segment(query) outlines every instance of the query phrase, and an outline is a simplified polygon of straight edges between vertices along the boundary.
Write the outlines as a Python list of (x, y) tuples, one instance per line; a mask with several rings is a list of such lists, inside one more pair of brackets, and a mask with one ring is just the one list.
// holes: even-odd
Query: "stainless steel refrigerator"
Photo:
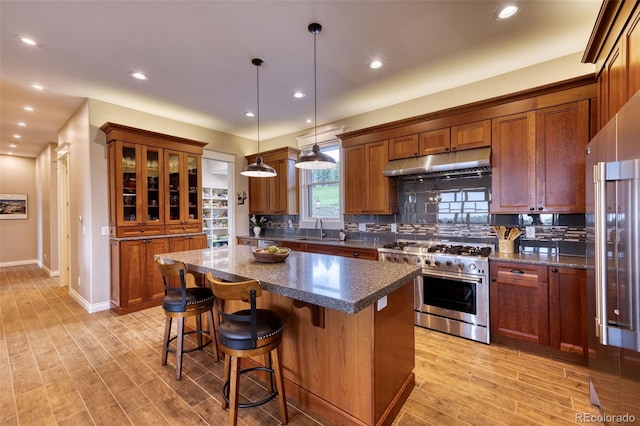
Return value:
[(640, 208), (640, 92), (638, 92), (602, 130), (588, 144), (586, 165), (587, 187), (586, 208), (588, 276), (587, 284), (589, 347), (589, 365), (591, 402), (600, 407), (601, 419), (594, 419), (609, 424), (640, 423)]

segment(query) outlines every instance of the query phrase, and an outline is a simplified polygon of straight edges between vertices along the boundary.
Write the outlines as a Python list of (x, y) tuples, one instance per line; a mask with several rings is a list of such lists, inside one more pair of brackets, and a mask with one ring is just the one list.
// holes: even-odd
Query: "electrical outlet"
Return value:
[(527, 238), (531, 238), (531, 239), (535, 238), (536, 231), (534, 226), (527, 226), (525, 229), (526, 234), (525, 234)]
[(377, 311), (379, 311), (383, 309), (387, 306), (387, 296), (383, 296), (383, 297), (377, 300)]
[(101, 229), (101, 235), (104, 236), (109, 236), (109, 227), (107, 226), (102, 226)]
[(397, 233), (397, 225), (396, 223), (392, 223), (391, 226), (391, 232), (393, 233)]
[(366, 232), (366, 224), (364, 223), (359, 223), (358, 226), (358, 230), (361, 232)]

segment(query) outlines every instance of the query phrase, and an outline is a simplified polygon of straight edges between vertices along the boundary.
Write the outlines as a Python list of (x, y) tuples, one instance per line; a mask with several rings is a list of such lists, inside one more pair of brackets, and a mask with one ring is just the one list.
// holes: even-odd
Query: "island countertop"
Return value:
[(251, 252), (253, 248), (245, 246), (226, 246), (216, 248), (169, 253), (156, 255), (168, 261), (184, 262), (190, 270), (202, 273), (209, 271), (220, 279), (231, 281), (254, 279), (259, 281), (262, 289), (277, 294), (296, 300), (348, 313), (354, 314), (401, 287), (421, 273), (421, 268), (414, 266), (388, 263), (330, 255), (292, 251), (284, 262), (276, 263), (258, 263)]

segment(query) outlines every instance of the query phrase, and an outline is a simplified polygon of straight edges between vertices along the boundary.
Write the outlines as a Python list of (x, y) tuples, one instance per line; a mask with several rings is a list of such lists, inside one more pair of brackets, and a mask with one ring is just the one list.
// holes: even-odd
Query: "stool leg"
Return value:
[(161, 365), (166, 365), (167, 363), (168, 352), (168, 348), (170, 336), (172, 320), (172, 318), (167, 316), (165, 322), (165, 328), (163, 342), (163, 348), (162, 352)]
[[(266, 375), (265, 382), (267, 393), (273, 393), (273, 374), (267, 373)], [(271, 357), (270, 353), (266, 353), (265, 355), (264, 353), (264, 363), (266, 368), (272, 368), (272, 364)]]
[(229, 401), (229, 425), (234, 426), (237, 424), (238, 408), (239, 381), (240, 377), (240, 369), (238, 357), (233, 356), (229, 356), (230, 360), (231, 374), (230, 380)]
[(219, 361), (219, 355), (217, 343), (217, 337), (214, 323), (212, 310), (207, 310), (207, 319), (210, 337), (211, 339), (212, 351), (215, 359), (215, 363)]
[(201, 314), (197, 314), (199, 315), (196, 315), (196, 327), (197, 343), (199, 348), (201, 349), (203, 345), (202, 330), (203, 332), (202, 325), (202, 321)]
[(288, 416), (285, 393), (284, 386), (283, 376), (278, 351), (278, 346), (271, 351), (272, 361), (273, 365), (276, 384), (278, 395), (281, 421), (284, 426), (288, 423)]
[[(229, 382), (229, 388), (231, 387), (230, 376), (230, 362), (231, 356), (227, 354), (225, 356), (225, 360), (224, 371), (222, 380), (223, 384)], [(226, 400), (223, 398), (222, 399), (221, 405), (223, 410), (225, 410), (228, 408), (228, 404)], [(223, 397), (224, 395), (224, 387), (223, 389)]]
[(177, 321), (178, 322), (177, 326), (178, 330), (177, 329), (176, 365), (176, 380), (181, 380), (182, 364), (183, 347), (184, 333), (184, 318), (180, 317)]

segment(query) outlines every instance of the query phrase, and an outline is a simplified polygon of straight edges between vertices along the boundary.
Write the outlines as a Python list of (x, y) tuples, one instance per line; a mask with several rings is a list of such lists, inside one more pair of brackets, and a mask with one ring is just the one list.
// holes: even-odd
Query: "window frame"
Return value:
[[(340, 169), (337, 183), (339, 194), (339, 210), (337, 218), (322, 218), (323, 229), (343, 229), (344, 225), (344, 177), (343, 160), (344, 154), (340, 138), (334, 138), (329, 140), (317, 143), (321, 150), (330, 147), (336, 146), (339, 152), (340, 158), (339, 165)], [(310, 178), (311, 170), (299, 169), (300, 218), (299, 223), (299, 228), (306, 229), (312, 229), (316, 227), (316, 222), (317, 218), (312, 217), (308, 211), (309, 203), (309, 187), (316, 185), (310, 183)], [(300, 149), (305, 152), (311, 149), (312, 144)]]

